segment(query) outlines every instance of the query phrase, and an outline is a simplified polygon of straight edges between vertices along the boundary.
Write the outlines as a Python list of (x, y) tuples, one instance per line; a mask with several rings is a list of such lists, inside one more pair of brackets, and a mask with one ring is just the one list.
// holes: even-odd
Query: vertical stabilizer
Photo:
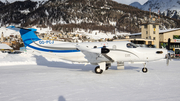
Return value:
[(19, 28), (15, 28), (15, 26), (11, 26), (7, 27), (7, 28), (18, 31), (20, 32), (22, 40), (23, 40), (25, 47), (32, 43), (34, 42), (32, 41), (37, 41), (42, 39), (39, 39), (35, 33), (36, 30), (37, 32), (37, 29), (29, 28), (30, 29)]

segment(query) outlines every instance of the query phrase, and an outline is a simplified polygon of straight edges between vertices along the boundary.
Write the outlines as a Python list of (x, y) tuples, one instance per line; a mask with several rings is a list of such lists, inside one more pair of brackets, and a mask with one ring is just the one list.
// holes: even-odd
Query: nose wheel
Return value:
[(146, 63), (144, 63), (144, 68), (143, 66), (142, 71), (143, 73), (147, 73), (148, 71), (148, 69), (146, 67)]
[(145, 73), (149, 72), (148, 71), (148, 70), (145, 66), (143, 69), (142, 67), (142, 72)]

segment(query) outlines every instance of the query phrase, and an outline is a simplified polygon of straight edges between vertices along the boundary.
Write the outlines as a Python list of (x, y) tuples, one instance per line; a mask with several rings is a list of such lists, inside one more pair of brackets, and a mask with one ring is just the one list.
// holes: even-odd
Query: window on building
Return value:
[(146, 34), (148, 34), (148, 31), (146, 31)]
[(153, 40), (155, 40), (155, 37), (153, 37)]
[(149, 36), (149, 39), (151, 39), (151, 36)]
[(156, 28), (156, 25), (153, 25), (153, 28)]
[(152, 41), (148, 41), (148, 44), (151, 45), (152, 43)]
[(148, 37), (145, 38), (148, 39)]
[(153, 31), (153, 34), (155, 34), (155, 31)]
[(144, 25), (144, 28), (147, 28), (147, 25)]

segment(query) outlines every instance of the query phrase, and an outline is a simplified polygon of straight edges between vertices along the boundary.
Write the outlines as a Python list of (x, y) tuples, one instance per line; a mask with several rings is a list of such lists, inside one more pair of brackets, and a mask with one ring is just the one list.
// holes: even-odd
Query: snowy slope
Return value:
[(115, 32), (115, 34), (110, 33), (112, 32), (108, 32), (104, 33), (106, 32), (100, 32), (99, 30), (87, 31), (83, 30), (85, 29), (80, 29), (79, 31), (79, 29), (75, 31), (70, 34), (77, 34), (85, 36), (88, 38), (97, 40), (100, 39), (107, 39), (105, 38), (109, 39), (107, 38), (111, 39), (116, 35), (121, 36), (125, 35), (124, 36), (131, 34), (129, 33), (124, 33), (126, 32), (123, 33)]
[[(100, 75), (93, 73), (94, 66), (90, 65), (85, 66), (81, 64), (70, 64), (65, 62), (57, 61), (50, 61), (45, 58), (40, 56), (36, 56), (36, 60), (34, 60), (37, 64), (31, 65), (27, 64), (23, 65), (11, 65), (1, 66), (1, 61), (0, 64), (0, 101), (146, 101), (144, 100), (153, 101), (180, 101), (180, 87), (179, 60), (175, 60), (171, 61), (169, 66), (166, 67), (165, 60), (157, 61), (153, 62), (149, 62), (147, 66), (149, 70), (149, 72), (145, 74), (141, 72), (142, 66), (144, 65), (138, 64), (129, 64), (125, 63), (125, 70), (116, 70), (115, 64), (107, 71)], [(23, 57), (29, 59), (29, 56), (24, 55)], [(14, 55), (13, 58), (18, 58), (18, 56)], [(9, 59), (6, 59), (6, 62), (9, 62)]]
[(141, 9), (144, 10), (148, 11), (150, 7), (151, 9), (151, 11), (154, 12), (158, 13), (158, 10), (160, 10), (160, 13), (171, 18), (173, 18), (180, 19), (180, 0), (148, 0), (142, 7)]
[(138, 5), (138, 2), (134, 3), (133, 3), (130, 5), (146, 11), (150, 11), (149, 10), (151, 7), (151, 11), (157, 13), (158, 13), (159, 9), (160, 11), (160, 13), (166, 16), (173, 18), (180, 19), (180, 0), (148, 0), (145, 4), (141, 5)]
[(13, 36), (18, 35), (20, 35), (20, 33), (16, 31), (3, 27), (1, 27), (0, 30), (0, 39), (1, 37), (2, 32), (4, 36), (5, 37), (9, 37), (11, 35), (15, 35)]
[[(25, 0), (7, 0), (10, 4), (11, 3), (18, 1), (27, 1)], [(30, 1), (39, 2), (45, 2), (49, 0), (32, 0)], [(6, 0), (0, 0), (2, 1), (0, 2), (6, 3)]]
[(153, 12), (158, 12), (158, 8), (160, 11), (173, 10), (175, 10), (180, 11), (180, 1), (178, 0), (149, 0), (142, 6), (142, 10), (144, 10), (148, 11), (150, 7)]

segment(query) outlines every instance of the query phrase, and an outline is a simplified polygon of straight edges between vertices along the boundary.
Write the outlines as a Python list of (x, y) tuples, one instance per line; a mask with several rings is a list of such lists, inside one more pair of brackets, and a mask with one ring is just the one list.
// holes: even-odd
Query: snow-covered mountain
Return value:
[(5, 3), (0, 1), (0, 7), (4, 5), (5, 5)]
[[(48, 27), (49, 26), (54, 30), (56, 31), (73, 32), (79, 29), (84, 29), (87, 31), (99, 30), (99, 31), (115, 33), (116, 32), (127, 32), (136, 33), (141, 31), (140, 27), (142, 23), (146, 22), (149, 15), (150, 14), (145, 11), (143, 11), (139, 9), (128, 5), (122, 4), (117, 3), (112, 0), (50, 0), (45, 2), (41, 1), (36, 1), (27, 0), (23, 1), (18, 1), (11, 3), (7, 4), (4, 6), (0, 6), (0, 26), (17, 25), (22, 27), (35, 26), (35, 25), (40, 26)], [(180, 26), (180, 21), (176, 21), (176, 19), (172, 19), (167, 17), (162, 17), (161, 22), (160, 28), (176, 28)], [(158, 18), (158, 15), (152, 13), (155, 18)]]
[(142, 5), (138, 2), (134, 2), (129, 5), (140, 9), (141, 9)]
[[(180, 19), (180, 0), (148, 0), (146, 3), (141, 6), (142, 5), (130, 5), (138, 8), (140, 8), (142, 10), (148, 11), (151, 7), (151, 11), (157, 13), (158, 13), (158, 9), (160, 11), (161, 15), (167, 16), (172, 18), (179, 19)], [(134, 3), (137, 4), (139, 3)]]
[(7, 3), (12, 3), (18, 1), (28, 1), (41, 2), (45, 2), (49, 0), (0, 0), (0, 2), (6, 3), (9, 2)]

